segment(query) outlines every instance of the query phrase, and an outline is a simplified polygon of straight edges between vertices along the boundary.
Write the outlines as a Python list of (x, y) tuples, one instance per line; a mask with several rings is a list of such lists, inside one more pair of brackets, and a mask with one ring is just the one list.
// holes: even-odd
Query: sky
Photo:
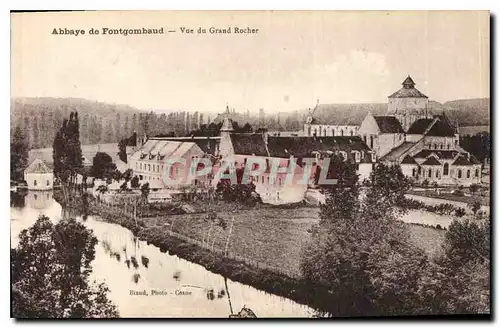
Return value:
[[(227, 104), (240, 112), (258, 113), (259, 108), (264, 108), (267, 114), (313, 107), (318, 99), (322, 103), (352, 103), (387, 102), (387, 96), (398, 90), (407, 75), (411, 75), (418, 88), (432, 100), (441, 102), (458, 99), (489, 97), (489, 38), (489, 13), (473, 11), (358, 12), (308, 11), (286, 12), (281, 11), (219, 12), (116, 12), (34, 13), (11, 14), (11, 97), (74, 97), (129, 105), (142, 109), (184, 110), (222, 112)], [(89, 30), (106, 28), (162, 28), (177, 32), (155, 35), (89, 35)], [(209, 27), (222, 28), (234, 27), (260, 29), (256, 34), (209, 34)], [(83, 29), (87, 34), (78, 36), (52, 34), (54, 28)], [(207, 29), (207, 34), (182, 34), (180, 27)]]

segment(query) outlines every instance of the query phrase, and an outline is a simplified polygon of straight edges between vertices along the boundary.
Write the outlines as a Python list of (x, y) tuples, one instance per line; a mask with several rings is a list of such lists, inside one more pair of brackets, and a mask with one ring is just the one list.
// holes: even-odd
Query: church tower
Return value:
[(222, 126), (220, 132), (220, 138), (219, 155), (225, 157), (233, 155), (234, 153), (230, 136), (234, 131), (232, 120), (229, 118), (230, 114), (229, 106), (227, 104)]
[(388, 97), (388, 116), (395, 116), (399, 121), (405, 132), (408, 130), (412, 123), (421, 118), (425, 118), (429, 115), (428, 110), (428, 97), (415, 88), (415, 83), (412, 78), (408, 75), (406, 79), (402, 82), (403, 87)]

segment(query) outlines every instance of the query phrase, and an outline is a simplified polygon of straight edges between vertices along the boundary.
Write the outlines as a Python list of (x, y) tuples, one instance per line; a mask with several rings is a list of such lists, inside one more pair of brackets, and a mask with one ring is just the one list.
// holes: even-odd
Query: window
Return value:
[(345, 130), (341, 129), (341, 136), (344, 136), (344, 131)]
[(446, 176), (448, 175), (449, 171), (449, 164), (447, 163), (445, 163), (443, 169), (443, 175)]
[(412, 176), (415, 177), (416, 176), (416, 172), (417, 172), (416, 168), (413, 168), (412, 171)]
[(462, 172), (460, 168), (459, 170), (458, 168), (457, 173), (458, 178), (462, 178)]
[(34, 186), (37, 186), (37, 180), (34, 180)]
[(467, 178), (470, 178), (470, 171), (468, 168), (467, 173)]
[(418, 168), (418, 174), (421, 174), (422, 172), (422, 170), (420, 166)]
[(151, 171), (151, 166), (152, 165), (148, 164), (148, 171)]
[(476, 169), (475, 172), (475, 177), (479, 177), (479, 169)]
[(333, 128), (332, 129), (332, 136), (335, 136), (335, 132)]
[(444, 145), (442, 143), (440, 146), (440, 149), (444, 149)]
[(47, 186), (51, 185), (50, 184), (49, 180), (47, 180), (46, 183)]
[(142, 163), (140, 163), (140, 170), (144, 169), (142, 167)]
[(352, 137), (353, 135), (353, 131), (351, 129), (350, 134)]
[(432, 171), (430, 168), (428, 171), (428, 176), (429, 178), (432, 177)]
[(260, 177), (263, 178), (261, 180), (263, 185), (264, 181), (264, 176)]
[(436, 178), (437, 178), (441, 177), (439, 175), (439, 170), (436, 170)]
[(367, 136), (365, 135), (364, 134), (363, 139), (365, 144), (367, 144)]
[(447, 149), (450, 149), (450, 144), (447, 144)]
[(374, 139), (372, 135), (370, 137), (370, 148), (373, 149), (374, 143)]
[(434, 144), (434, 149), (438, 149), (438, 145), (436, 144)]

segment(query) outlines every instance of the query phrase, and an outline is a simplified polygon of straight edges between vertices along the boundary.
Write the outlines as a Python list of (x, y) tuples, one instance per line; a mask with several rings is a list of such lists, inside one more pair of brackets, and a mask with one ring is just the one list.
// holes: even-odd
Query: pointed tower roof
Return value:
[(408, 75), (406, 79), (404, 80), (402, 84), (404, 88), (409, 89), (414, 88), (415, 84), (416, 85), (412, 78)]
[(412, 78), (408, 75), (406, 79), (402, 82), (403, 87), (388, 97), (389, 98), (428, 98), (428, 97), (415, 88), (415, 83)]
[(232, 120), (229, 118), (230, 114), (229, 107), (227, 103), (226, 106), (226, 114), (225, 112), (223, 123), (220, 131), (223, 132), (229, 132), (234, 131)]

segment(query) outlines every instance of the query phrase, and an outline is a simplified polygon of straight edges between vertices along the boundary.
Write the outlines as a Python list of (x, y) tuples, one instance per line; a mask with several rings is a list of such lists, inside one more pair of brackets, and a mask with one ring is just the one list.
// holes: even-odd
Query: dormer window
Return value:
[(356, 162), (360, 162), (361, 159), (360, 152), (356, 151), (354, 151), (355, 160)]

